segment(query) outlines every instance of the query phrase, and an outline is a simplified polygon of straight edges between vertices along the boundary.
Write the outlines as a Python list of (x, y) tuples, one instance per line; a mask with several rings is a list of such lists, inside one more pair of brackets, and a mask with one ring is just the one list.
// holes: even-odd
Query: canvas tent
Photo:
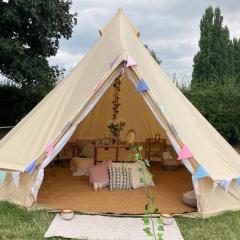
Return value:
[[(84, 135), (90, 129), (93, 136), (101, 128), (101, 124), (106, 124), (106, 119), (97, 119), (97, 111), (106, 111), (104, 97), (113, 81), (121, 74), (136, 88), (142, 79), (149, 89), (147, 91), (130, 93), (126, 91), (128, 98), (135, 97), (147, 106), (137, 110), (143, 127), (147, 118), (150, 122), (153, 129), (156, 124), (160, 124), (162, 130), (175, 149), (178, 154), (185, 145), (190, 150), (191, 155), (181, 160), (193, 176), (192, 180), (198, 203), (198, 212), (205, 216), (229, 210), (240, 209), (240, 191), (238, 185), (238, 179), (240, 175), (240, 157), (235, 151), (184, 96), (154, 60), (139, 39), (139, 32), (129, 21), (121, 9), (120, 9), (110, 22), (100, 33), (101, 37), (96, 44), (64, 80), (59, 83), (19, 124), (0, 141), (0, 169), (7, 173), (0, 190), (0, 198), (28, 207), (33, 206), (44, 175), (44, 168), (62, 148), (74, 133)], [(128, 116), (129, 122), (133, 121), (136, 113), (126, 108), (125, 111)], [(137, 63), (127, 67), (125, 66), (128, 60)], [(142, 127), (142, 137), (148, 131)], [(90, 111), (98, 105), (98, 110)], [(49, 150), (48, 157), (45, 149)], [(197, 180), (196, 173), (200, 176)]]

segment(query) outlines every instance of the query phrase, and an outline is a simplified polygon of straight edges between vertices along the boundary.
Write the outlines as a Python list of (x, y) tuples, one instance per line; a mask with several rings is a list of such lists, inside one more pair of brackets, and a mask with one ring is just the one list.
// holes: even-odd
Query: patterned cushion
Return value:
[(109, 165), (109, 171), (110, 181), (109, 179), (110, 190), (119, 190), (123, 189), (128, 190), (126, 189), (131, 189), (131, 169), (124, 164), (122, 164), (116, 163), (118, 164), (113, 163)]

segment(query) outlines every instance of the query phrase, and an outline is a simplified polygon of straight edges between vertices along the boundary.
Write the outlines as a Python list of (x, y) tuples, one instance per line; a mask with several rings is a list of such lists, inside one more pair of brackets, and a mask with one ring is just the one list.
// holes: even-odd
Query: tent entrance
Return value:
[[(93, 108), (76, 129), (73, 135), (60, 154), (60, 158), (65, 158), (64, 168), (56, 165), (45, 168), (45, 176), (37, 198), (37, 203), (47, 205), (56, 208), (65, 208), (69, 207), (84, 212), (90, 212), (105, 213), (109, 212), (114, 213), (143, 214), (146, 201), (146, 197), (143, 188), (132, 190), (117, 190), (111, 191), (107, 188), (98, 191), (94, 191), (92, 186), (89, 182), (89, 177), (85, 176), (73, 176), (73, 172), (70, 169), (70, 162), (72, 158), (77, 157), (81, 152), (72, 150), (73, 144), (85, 145), (95, 143), (100, 138), (107, 135), (109, 122), (112, 118), (112, 102), (114, 91), (113, 87), (110, 86)], [(119, 119), (123, 120), (126, 124), (121, 134), (120, 139), (123, 144), (126, 142), (126, 134), (132, 128), (136, 133), (136, 144), (145, 146), (146, 138), (154, 138), (156, 134), (160, 135), (162, 139), (166, 139), (166, 149), (172, 149), (171, 144), (163, 128), (162, 128), (143, 98), (135, 89), (134, 83), (125, 75), (121, 82)], [(159, 209), (162, 211), (174, 213), (181, 213), (196, 210), (187, 206), (182, 203), (182, 192), (193, 190), (191, 175), (182, 164), (176, 171), (167, 171), (162, 168), (161, 158), (151, 158), (152, 162), (149, 172), (153, 173), (155, 186), (153, 190)], [(107, 154), (104, 160), (114, 160)], [(85, 157), (93, 158), (93, 155)], [(128, 159), (119, 159), (122, 160), (130, 160)], [(146, 155), (144, 151), (143, 155)]]

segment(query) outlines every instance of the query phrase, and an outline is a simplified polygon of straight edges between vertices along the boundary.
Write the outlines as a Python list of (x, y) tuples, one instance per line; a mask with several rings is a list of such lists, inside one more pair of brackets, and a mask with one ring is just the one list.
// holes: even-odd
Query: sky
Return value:
[(158, 56), (162, 61), (162, 67), (171, 76), (175, 75), (178, 81), (190, 81), (192, 72), (193, 57), (198, 52), (198, 42), (200, 33), (199, 28), (199, 24), (202, 16), (207, 6), (220, 7), (224, 18), (224, 24), (228, 26), (231, 38), (235, 37), (240, 38), (240, 0), (124, 0), (73, 0), (71, 12), (78, 12), (77, 19), (78, 23), (73, 30), (72, 38), (68, 40), (62, 39), (60, 42), (60, 47), (56, 56), (49, 59), (50, 63), (64, 68), (68, 71), (73, 68), (90, 49), (99, 38), (98, 30), (104, 27), (111, 19), (119, 8), (122, 7), (125, 13), (133, 24), (137, 27), (141, 34), (140, 39), (145, 44), (155, 51)]

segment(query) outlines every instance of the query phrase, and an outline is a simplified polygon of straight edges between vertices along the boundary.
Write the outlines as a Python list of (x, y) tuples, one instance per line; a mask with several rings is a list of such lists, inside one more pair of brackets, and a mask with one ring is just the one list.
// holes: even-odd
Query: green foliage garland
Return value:
[[(155, 198), (150, 188), (146, 182), (146, 174), (144, 170), (144, 166), (145, 166), (149, 167), (150, 165), (148, 160), (144, 160), (142, 157), (142, 153), (143, 147), (141, 146), (137, 146), (132, 148), (135, 152), (134, 156), (135, 160), (136, 161), (141, 163), (143, 165), (138, 170), (142, 175), (141, 179), (140, 177), (140, 182), (144, 184), (146, 197), (148, 202), (145, 206), (145, 215), (142, 219), (145, 226), (143, 230), (146, 234), (149, 239), (159, 240), (163, 240), (163, 231), (164, 231), (162, 219), (159, 217), (157, 220), (157, 226), (155, 226), (153, 218), (153, 214), (157, 214), (160, 212), (159, 211), (155, 203)], [(147, 176), (152, 178), (152, 174), (151, 176)]]

